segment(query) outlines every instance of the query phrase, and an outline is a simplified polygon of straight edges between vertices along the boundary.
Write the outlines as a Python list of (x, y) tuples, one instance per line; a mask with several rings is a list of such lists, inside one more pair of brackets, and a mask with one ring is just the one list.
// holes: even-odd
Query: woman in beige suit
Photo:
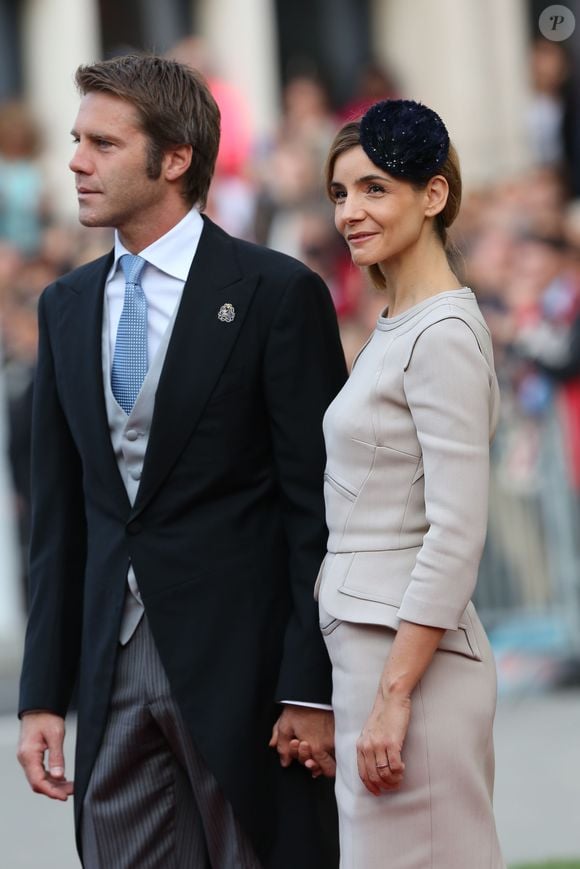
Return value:
[[(341, 869), (499, 869), (503, 866), (492, 810), (493, 760), (492, 726), (496, 701), (496, 674), (489, 643), (470, 599), (475, 585), (487, 522), (489, 445), (497, 422), (499, 398), (490, 335), (471, 290), (462, 286), (447, 260), (447, 230), (460, 208), (461, 182), (457, 156), (441, 120), (432, 110), (411, 101), (395, 100), (375, 104), (359, 122), (349, 123), (336, 135), (327, 164), (327, 188), (334, 203), (336, 226), (348, 243), (355, 265), (368, 268), (375, 283), (385, 291), (386, 309), (355, 363), (349, 380), (327, 411), (324, 424), (328, 458), (325, 479), (329, 544), (317, 584), (322, 628), (333, 665)], [(305, 763), (317, 773), (314, 759)]]

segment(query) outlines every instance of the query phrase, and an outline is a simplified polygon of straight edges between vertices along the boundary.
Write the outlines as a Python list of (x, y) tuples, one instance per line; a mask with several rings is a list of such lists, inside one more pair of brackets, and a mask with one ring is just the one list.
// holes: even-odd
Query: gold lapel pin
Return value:
[(230, 323), (235, 319), (235, 310), (234, 306), (230, 303), (224, 303), (220, 308), (218, 312), (218, 318), (221, 322)]

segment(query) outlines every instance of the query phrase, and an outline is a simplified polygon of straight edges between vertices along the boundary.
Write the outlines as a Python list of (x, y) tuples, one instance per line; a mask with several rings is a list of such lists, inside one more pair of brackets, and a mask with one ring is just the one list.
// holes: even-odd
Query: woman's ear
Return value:
[(435, 175), (427, 183), (425, 190), (425, 216), (429, 217), (433, 217), (442, 212), (445, 207), (449, 193), (449, 186), (447, 181), (442, 175)]

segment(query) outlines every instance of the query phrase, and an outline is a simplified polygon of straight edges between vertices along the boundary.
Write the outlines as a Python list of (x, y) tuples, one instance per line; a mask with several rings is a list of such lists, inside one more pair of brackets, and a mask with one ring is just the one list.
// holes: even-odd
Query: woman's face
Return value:
[(414, 251), (423, 233), (432, 229), (427, 224), (426, 209), (429, 203), (426, 189), (416, 190), (410, 183), (395, 178), (376, 166), (366, 155), (360, 145), (343, 153), (336, 159), (330, 190), (335, 206), (335, 225), (346, 240), (354, 263), (361, 267), (397, 260)]

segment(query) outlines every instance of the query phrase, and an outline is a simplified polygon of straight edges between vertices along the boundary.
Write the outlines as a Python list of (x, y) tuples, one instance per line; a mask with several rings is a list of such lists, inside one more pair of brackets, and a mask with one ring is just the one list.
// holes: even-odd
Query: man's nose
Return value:
[(78, 143), (69, 162), (69, 167), (73, 173), (86, 175), (91, 174), (92, 168), (85, 147)]

